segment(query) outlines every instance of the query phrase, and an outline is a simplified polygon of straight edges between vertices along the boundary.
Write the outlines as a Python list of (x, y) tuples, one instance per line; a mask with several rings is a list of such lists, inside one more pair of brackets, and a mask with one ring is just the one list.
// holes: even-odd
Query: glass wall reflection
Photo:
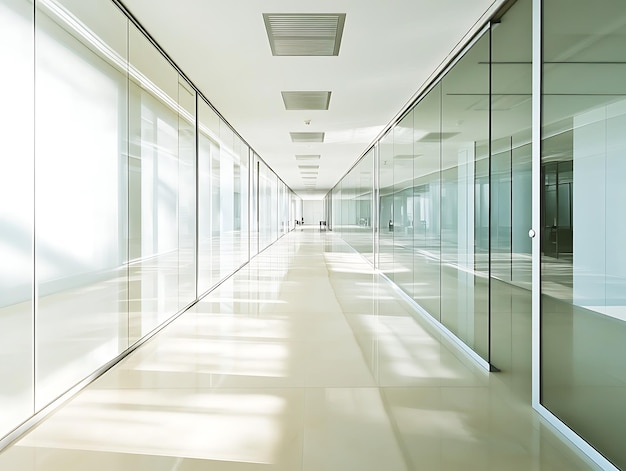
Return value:
[(531, 242), (527, 232), (531, 227), (532, 208), (531, 141), (531, 68), (532, 53), (531, 22), (531, 0), (518, 0), (501, 19), (497, 27), (492, 30), (492, 51), (491, 68), (492, 90), (490, 104), (492, 112), (491, 131), (491, 199), (491, 342), (490, 363), (500, 370), (499, 377), (508, 384), (511, 392), (521, 396), (527, 402), (531, 401)]
[(441, 201), (441, 141), (436, 137), (440, 135), (441, 119), (441, 85), (436, 85), (415, 107), (413, 124), (414, 128), (413, 167), (413, 238), (414, 242), (413, 263), (413, 272), (414, 286), (413, 299), (437, 320), (441, 321)]
[(259, 250), (262, 250), (269, 246), (278, 236), (278, 201), (277, 197), (278, 189), (278, 181), (276, 176), (264, 162), (260, 160), (258, 165), (259, 173), (258, 177), (259, 185), (259, 199), (258, 203), (259, 219)]
[(179, 113), (178, 109), (179, 79), (178, 73), (135, 26), (131, 25), (129, 31), (129, 64), (131, 71), (129, 97), (129, 153), (133, 163), (133, 171), (137, 173), (136, 186), (130, 186), (129, 190), (133, 211), (129, 219), (135, 221), (137, 233), (132, 234), (138, 253), (131, 253), (130, 276), (130, 315), (131, 343), (138, 340), (179, 310), (178, 266), (179, 250), (178, 242), (179, 234)]
[[(377, 231), (369, 230), (369, 234), (378, 236), (378, 268), (425, 310), (501, 372), (514, 390), (521, 390), (530, 400), (530, 276), (531, 246), (528, 234), (531, 218), (530, 92), (531, 88), (531, 1), (519, 0), (498, 19), (498, 27), (484, 33), (379, 141), (378, 174), (379, 190)], [(361, 187), (363, 168), (372, 167), (373, 148), (349, 171), (328, 196), (326, 207), (332, 208), (333, 228), (358, 251), (361, 238), (356, 238), (356, 216), (361, 208), (354, 202), (360, 195), (374, 194), (376, 183), (369, 180), (367, 189)], [(498, 40), (492, 44), (491, 34)]]
[(394, 175), (393, 152), (393, 143), (394, 135), (392, 130), (386, 134), (380, 141), (379, 146), (379, 165), (378, 174), (379, 188), (378, 247), (379, 245), (378, 267), (389, 279), (394, 280), (394, 261), (393, 257), (394, 251)]
[(626, 370), (624, 366), (626, 329), (626, 252), (623, 247), (626, 231), (623, 209), (626, 198), (622, 175), (626, 172), (624, 126), (626, 122), (626, 51), (622, 45), (626, 32), (626, 10), (622, 1), (604, 1), (600, 10), (592, 3), (580, 1), (545, 0), (543, 24), (543, 86), (541, 175), (542, 179), (542, 222), (541, 403), (621, 469), (626, 467), (626, 454), (622, 438), (626, 429)]
[(219, 239), (219, 232), (214, 235), (213, 226), (214, 219), (212, 201), (219, 196), (219, 191), (215, 191), (215, 188), (219, 189), (218, 168), (214, 168), (219, 165), (219, 117), (204, 100), (198, 100), (198, 107), (198, 295), (204, 294), (217, 281), (218, 276), (214, 274), (213, 263), (219, 263), (219, 251), (215, 252), (214, 236)]
[(178, 205), (178, 274), (179, 291), (178, 310), (182, 309), (197, 299), (196, 258), (196, 94), (189, 84), (180, 77), (178, 89), (178, 154), (179, 158), (178, 165), (179, 184)]
[[(483, 34), (434, 87), (378, 141), (378, 230), (367, 229), (371, 219), (365, 208), (365, 217), (355, 220), (361, 209), (357, 198), (376, 193), (373, 180), (362, 178), (363, 169), (372, 168), (373, 148), (333, 189), (326, 207), (332, 209), (333, 229), (355, 248), (363, 253), (355, 234), (360, 224), (372, 233), (378, 246), (378, 269), (471, 348), (488, 361), (490, 348), (490, 191), (490, 32)], [(364, 180), (370, 185), (367, 190), (360, 186)]]
[(259, 188), (259, 166), (260, 164), (258, 155), (253, 152), (251, 159), (251, 165), (249, 170), (250, 180), (250, 197), (249, 230), (250, 253), (251, 257), (259, 253)]
[(373, 175), (374, 153), (371, 149), (357, 164), (342, 181), (343, 192), (341, 197), (344, 202), (342, 213), (344, 220), (342, 226), (342, 236), (348, 243), (365, 257), (373, 264), (373, 237), (372, 226), (373, 204)]
[(489, 259), (489, 184), (488, 180), (489, 108), (489, 91), (490, 87), (489, 68), (485, 66), (489, 61), (490, 37), (488, 31), (471, 48), (442, 80), (442, 126), (441, 131), (442, 153), (441, 236), (442, 267), (441, 272), (441, 322), (487, 361), (489, 350)]
[(3, 95), (2, 113), (0, 113), (0, 136), (2, 143), (0, 152), (0, 371), (0, 437), (7, 433), (33, 413), (33, 397), (34, 393), (33, 374), (33, 224), (34, 190), (33, 182), (34, 156), (34, 139), (33, 90), (34, 86), (33, 27), (33, 4), (26, 0), (0, 0), (0, 62), (11, 65), (0, 77), (0, 89), (11, 92)]
[[(107, 2), (37, 2), (35, 109), (36, 198), (35, 202), (37, 299), (36, 324), (35, 403), (38, 410), (97, 368), (115, 357), (128, 346), (127, 269), (127, 212), (126, 208), (127, 144), (126, 107), (128, 80), (126, 61), (128, 20), (114, 5)], [(68, 18), (76, 18), (86, 29), (75, 29)]]
[[(0, 180), (0, 312), (1, 375), (12, 379), (0, 384), (0, 437), (189, 304), (290, 229), (299, 201), (258, 155), (250, 165), (250, 149), (111, 2), (99, 0), (37, 0), (37, 27), (33, 23), (33, 3), (26, 0), (0, 0), (0, 57), (12, 70), (0, 78), (0, 85), (13, 92), (4, 103), (0, 126), (3, 141)], [(511, 379), (512, 387), (529, 395), (530, 349), (530, 241), (527, 236), (531, 218), (530, 99), (530, 1), (517, 0), (490, 33), (480, 39), (380, 142), (377, 163), (372, 149), (330, 193), (325, 205), (330, 226), (373, 262), (430, 313)], [(626, 414), (622, 399), (626, 383), (623, 364), (626, 279), (623, 240), (626, 231), (620, 211), (624, 198), (622, 186), (625, 62), (622, 41), (626, 14), (622, 2), (609, 0), (600, 9), (584, 1), (544, 0), (544, 39), (541, 189), (542, 311), (542, 403), (619, 467), (626, 467), (621, 440)]]
[(1, 147), (0, 173), (0, 375), (11, 380), (0, 383), (0, 438), (190, 305), (250, 258), (250, 226), (264, 228), (266, 246), (289, 230), (290, 211), (301, 210), (301, 200), (265, 165), (263, 170), (264, 202), (259, 204), (257, 179), (252, 205), (250, 148), (198, 94), (193, 86), (112, 1), (99, 0), (0, 0), (0, 58), (11, 70), (0, 77), (0, 85), (8, 91), (0, 118)]
[[(372, 233), (379, 246), (377, 267), (421, 306), (493, 366), (513, 393), (531, 401), (531, 241), (528, 235), (532, 217), (531, 124), (532, 8), (530, 0), (518, 0), (497, 17), (493, 27), (458, 59), (454, 66), (378, 142), (378, 183), (372, 182), (372, 194), (379, 190), (378, 209), (379, 225)], [(622, 44), (625, 30), (626, 8), (616, 0), (605, 3), (600, 14), (591, 2), (543, 1), (542, 141), (541, 146), (541, 206), (541, 403), (619, 468), (626, 467), (626, 455), (621, 444), (626, 416), (622, 398), (626, 389), (626, 373), (623, 365), (626, 311), (626, 253), (620, 245), (626, 233), (620, 210), (626, 197), (620, 179), (626, 169), (622, 155), (624, 146), (626, 56)], [(328, 195), (324, 208), (343, 238), (357, 248), (358, 241), (349, 225), (354, 223), (358, 163)]]
[(393, 274), (395, 283), (412, 297), (414, 292), (413, 275), (413, 249), (414, 225), (413, 203), (414, 137), (414, 112), (410, 111), (393, 129), (393, 174), (394, 178), (393, 189), (392, 217), (393, 239)]

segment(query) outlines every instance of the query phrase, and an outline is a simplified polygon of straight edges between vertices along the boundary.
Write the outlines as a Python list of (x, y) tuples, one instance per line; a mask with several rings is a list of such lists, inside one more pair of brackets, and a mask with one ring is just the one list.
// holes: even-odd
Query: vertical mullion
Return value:
[(487, 303), (487, 361), (490, 367), (490, 371), (499, 371), (492, 364), (492, 302), (492, 206), (493, 183), (492, 180), (493, 173), (492, 164), (492, 109), (491, 103), (492, 97), (492, 74), (493, 70), (492, 65), (492, 39), (493, 23), (491, 23), (488, 34), (489, 41), (488, 52), (488, 60), (489, 64), (488, 71), (488, 92), (489, 96), (488, 119), (488, 147), (487, 151), (488, 161), (488, 180), (487, 191), (488, 213), (487, 217), (488, 229), (487, 233), (488, 237), (488, 257), (487, 278), (488, 282)]
[(532, 404), (534, 408), (540, 407), (541, 351), (540, 319), (541, 299), (541, 263), (540, 244), (541, 236), (540, 203), (541, 181), (540, 173), (541, 165), (541, 123), (542, 59), (542, 0), (533, 0), (532, 17), (532, 149), (532, 228), (529, 234), (533, 239), (532, 244)]
[(199, 300), (199, 213), (199, 203), (200, 205), (199, 196), (200, 184), (199, 145), (200, 136), (199, 125), (199, 96), (197, 92), (195, 92), (195, 161), (195, 239), (194, 245), (195, 281), (195, 300)]
[(33, 132), (32, 139), (32, 164), (33, 203), (32, 212), (32, 238), (31, 242), (32, 264), (31, 294), (32, 298), (31, 303), (32, 337), (32, 408), (33, 414), (37, 412), (36, 405), (37, 363), (37, 328), (38, 300), (37, 266), (36, 221), (37, 196), (36, 160), (36, 101), (37, 97), (36, 88), (36, 70), (37, 36), (36, 32), (37, 20), (37, 6), (38, 0), (33, 2), (33, 52), (32, 67), (33, 79), (32, 128)]

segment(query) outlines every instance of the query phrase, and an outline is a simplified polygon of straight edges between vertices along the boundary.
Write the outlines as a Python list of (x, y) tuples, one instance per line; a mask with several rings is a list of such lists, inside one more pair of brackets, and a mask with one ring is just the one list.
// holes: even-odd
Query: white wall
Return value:
[(305, 225), (312, 224), (319, 225), (319, 220), (324, 220), (323, 207), (323, 200), (303, 200), (303, 214)]

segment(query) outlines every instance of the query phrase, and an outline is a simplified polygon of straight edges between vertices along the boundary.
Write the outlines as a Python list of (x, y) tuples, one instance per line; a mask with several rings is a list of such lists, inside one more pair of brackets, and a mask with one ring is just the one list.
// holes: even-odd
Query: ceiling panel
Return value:
[[(286, 0), (269, 0), (262, 2), (227, 2), (212, 0), (122, 0), (129, 10), (244, 139), (272, 168), (286, 184), (306, 198), (321, 198), (344, 174), (368, 148), (379, 133), (454, 52), (461, 48), (465, 37), (480, 28), (485, 19), (503, 0), (397, 0), (391, 3), (356, 0), (317, 0), (313, 2)], [(345, 14), (340, 44), (335, 41), (336, 56), (274, 56), (269, 45), (266, 14), (276, 12), (294, 17), (277, 18), (285, 24), (274, 23), (286, 48), (297, 48), (308, 41), (320, 43), (313, 47), (330, 53), (331, 28), (301, 24), (295, 18), (318, 17), (332, 23), (327, 14)], [(332, 103), (328, 110), (286, 110), (281, 98), (281, 91), (331, 91)], [(320, 155), (316, 192), (305, 191), (298, 164), (304, 160), (296, 156)], [(292, 141), (290, 133), (310, 133), (325, 133), (324, 142)]]

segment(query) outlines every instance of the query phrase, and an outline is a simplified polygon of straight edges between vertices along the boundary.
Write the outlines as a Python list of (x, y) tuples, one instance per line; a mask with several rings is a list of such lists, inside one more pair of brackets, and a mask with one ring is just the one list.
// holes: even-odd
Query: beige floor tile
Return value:
[(306, 374), (306, 387), (372, 387), (377, 385), (361, 349), (356, 344), (352, 338), (349, 342), (341, 341), (314, 342), (310, 344), (305, 366)]
[(529, 416), (534, 413), (527, 408), (512, 407), (508, 400), (490, 392), (488, 388), (435, 387), (431, 388), (385, 388), (382, 393), (388, 410), (396, 425), (399, 438), (410, 459), (413, 469), (455, 470), (460, 469), (482, 470), (489, 469), (594, 469), (590, 464), (565, 447), (554, 434), (546, 430), (542, 433), (535, 428), (536, 424)]
[(18, 446), (41, 449), (94, 451), (119, 454), (134, 454), (272, 465), (282, 463), (298, 467), (301, 455), (304, 394), (303, 389), (212, 390), (151, 389), (147, 390), (87, 390), (24, 438)]
[[(263, 253), (39, 425), (17, 443), (0, 454), (1, 471), (212, 471), (304, 471), (589, 470), (597, 469), (550, 429), (532, 409), (527, 398), (528, 384), (519, 360), (501, 344), (502, 358), (517, 370), (489, 375), (412, 308), (406, 300), (334, 234), (308, 230), (290, 233)], [(516, 319), (502, 318), (504, 328)]]
[(323, 388), (308, 390), (306, 400), (305, 439), (302, 471), (309, 471), (353, 471), (407, 470), (401, 450), (398, 445), (378, 390), (374, 388)]

